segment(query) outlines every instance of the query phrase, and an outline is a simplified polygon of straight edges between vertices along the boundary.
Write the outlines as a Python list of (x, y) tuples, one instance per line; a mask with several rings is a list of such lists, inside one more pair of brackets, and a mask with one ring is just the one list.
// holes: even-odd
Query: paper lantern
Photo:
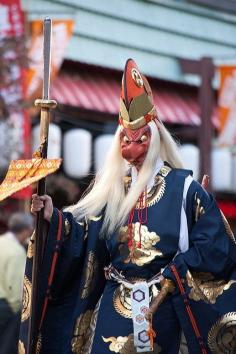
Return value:
[(39, 147), (40, 141), (40, 127), (41, 126), (37, 125), (33, 127), (32, 132), (32, 152), (36, 151)]
[(236, 192), (236, 152), (235, 150), (232, 154), (232, 190)]
[(111, 146), (114, 136), (111, 134), (104, 134), (97, 137), (94, 142), (94, 152), (95, 166), (95, 170), (98, 171), (103, 165), (104, 164), (107, 153)]
[(212, 149), (212, 176), (210, 176), (212, 179), (212, 186), (214, 190), (219, 191), (229, 190), (233, 187), (231, 182), (232, 178), (232, 160), (231, 153), (229, 149), (225, 147), (217, 147)]
[(188, 169), (193, 171), (193, 175), (194, 179), (198, 180), (199, 178), (199, 155), (200, 157), (199, 149), (198, 147), (192, 144), (185, 144), (180, 147), (180, 153), (183, 163), (185, 169)]
[(63, 157), (64, 169), (68, 176), (75, 178), (79, 178), (85, 176), (89, 173), (91, 164), (92, 141), (92, 137), (91, 133), (86, 130), (82, 129), (72, 129), (64, 134), (64, 139), (63, 146), (64, 148), (63, 153), (64, 151)]
[[(48, 158), (60, 158), (61, 156), (61, 149), (62, 133), (60, 128), (57, 124), (50, 123), (49, 127), (48, 146), (48, 155), (47, 153)], [(32, 146), (33, 152), (39, 148), (40, 140), (40, 127), (41, 126), (37, 125), (32, 129)]]

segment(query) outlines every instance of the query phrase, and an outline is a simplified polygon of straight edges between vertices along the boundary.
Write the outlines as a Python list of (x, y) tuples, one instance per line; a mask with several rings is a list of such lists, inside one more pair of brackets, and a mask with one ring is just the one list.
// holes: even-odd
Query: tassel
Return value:
[(153, 328), (152, 323), (152, 316), (151, 319), (149, 321), (149, 330), (148, 328), (147, 335), (149, 336), (150, 342), (151, 351), (153, 351), (154, 345), (154, 338), (156, 337), (156, 333)]
[[(147, 197), (147, 189), (146, 187), (144, 194), (143, 192), (139, 198), (138, 203), (139, 208), (138, 211), (138, 220), (140, 224), (139, 227), (139, 241), (137, 245), (137, 246), (140, 250), (142, 247), (141, 225), (146, 224), (148, 219)], [(134, 219), (135, 207), (131, 210), (131, 211), (129, 215), (128, 224), (128, 249), (132, 249), (134, 245), (133, 234), (133, 228), (132, 224)]]
[[(140, 224), (139, 229), (139, 239), (138, 248), (142, 249), (142, 240), (141, 229), (141, 225), (146, 224), (148, 219), (147, 199), (147, 188), (146, 188), (144, 193), (142, 193), (139, 199), (139, 200), (138, 219)], [(143, 214), (144, 212), (144, 216)]]
[(129, 251), (133, 246), (133, 228), (132, 224), (134, 216), (135, 210), (135, 206), (131, 211), (129, 216), (128, 225), (128, 245)]
[(133, 245), (133, 241), (134, 240), (130, 239), (128, 241), (128, 247), (130, 251)]

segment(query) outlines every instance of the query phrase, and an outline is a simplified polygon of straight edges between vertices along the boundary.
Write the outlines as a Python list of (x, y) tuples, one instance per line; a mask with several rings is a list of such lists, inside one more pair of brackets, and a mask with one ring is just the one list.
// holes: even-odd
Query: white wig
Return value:
[(108, 236), (118, 228), (124, 224), (131, 210), (137, 202), (139, 197), (144, 190), (153, 175), (157, 160), (159, 157), (164, 161), (168, 161), (173, 168), (181, 168), (182, 164), (178, 152), (177, 146), (170, 134), (163, 125), (157, 119), (154, 123), (152, 120), (149, 124), (151, 131), (151, 135), (150, 144), (147, 155), (140, 170), (136, 181), (125, 195), (124, 182), (124, 178), (127, 173), (127, 162), (122, 158), (120, 146), (120, 133), (123, 128), (119, 126), (115, 134), (114, 140), (103, 167), (96, 175), (92, 184), (83, 198), (76, 204), (66, 209), (66, 211), (71, 211), (77, 221), (90, 216), (97, 216), (104, 212), (104, 220), (102, 229), (102, 233)]

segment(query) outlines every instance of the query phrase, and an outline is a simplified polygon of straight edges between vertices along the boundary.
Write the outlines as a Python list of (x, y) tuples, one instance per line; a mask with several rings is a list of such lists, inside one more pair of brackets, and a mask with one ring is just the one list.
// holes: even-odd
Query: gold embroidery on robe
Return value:
[(229, 312), (221, 317), (217, 322), (213, 325), (208, 334), (208, 344), (213, 354), (221, 354), (225, 353), (230, 354), (236, 354), (236, 312)]
[(169, 173), (171, 171), (171, 167), (170, 167), (166, 165), (164, 166), (160, 169), (159, 174), (164, 177), (166, 177)]
[(85, 220), (85, 224), (84, 233), (85, 231), (84, 236), (84, 240), (86, 240), (88, 236), (88, 223), (86, 218)]
[(35, 231), (34, 231), (30, 238), (29, 244), (28, 245), (27, 256), (29, 259), (33, 257), (34, 255), (34, 249), (35, 235)]
[[(147, 201), (146, 205), (149, 207), (155, 205), (163, 196), (165, 192), (166, 187), (166, 183), (164, 178), (161, 176), (157, 175), (155, 178), (155, 181), (153, 186), (149, 192), (147, 194)], [(139, 201), (136, 205), (136, 209), (140, 209), (141, 207)], [(144, 205), (143, 208), (145, 207)]]
[(32, 289), (32, 285), (28, 278), (25, 276), (24, 275), (23, 292), (23, 303), (22, 308), (21, 321), (23, 322), (29, 318), (30, 314), (31, 301)]
[(195, 195), (195, 205), (196, 209), (195, 214), (195, 222), (197, 222), (201, 216), (205, 213), (205, 209), (204, 208), (201, 204), (201, 202), (200, 197), (199, 199), (196, 192)]
[(39, 334), (36, 346), (36, 349), (35, 354), (40, 354), (42, 346), (42, 338), (41, 334)]
[(24, 343), (21, 341), (19, 341), (18, 344), (18, 354), (26, 354), (25, 347), (24, 348)]
[(189, 298), (193, 300), (198, 301), (202, 300), (209, 303), (214, 304), (216, 300), (222, 293), (230, 288), (236, 281), (234, 280), (227, 281), (223, 280), (215, 280), (213, 276), (209, 273), (193, 273), (193, 276), (188, 270), (186, 277), (188, 285), (191, 289), (189, 294)]
[[(157, 257), (161, 257), (163, 256), (162, 252), (154, 247), (160, 240), (160, 237), (154, 232), (148, 231), (147, 225), (142, 225), (138, 222), (134, 223), (136, 224), (132, 224), (132, 233), (133, 247), (130, 251), (128, 248), (127, 243), (129, 237), (128, 230), (128, 226), (121, 227), (119, 231), (119, 242), (121, 243), (119, 247), (121, 253), (127, 253), (124, 262), (129, 263), (130, 262), (138, 266), (142, 266), (149, 263)], [(140, 239), (140, 236), (139, 229), (141, 233), (141, 248), (138, 248), (139, 243)]]
[(101, 302), (101, 298), (100, 298), (93, 312), (88, 330), (87, 339), (83, 347), (81, 354), (90, 354), (91, 352), (92, 347), (94, 338), (97, 321), (97, 319), (100, 307)]
[(132, 179), (131, 176), (125, 176), (123, 179), (124, 182), (125, 194), (127, 194), (131, 186)]
[[(122, 284), (120, 284), (120, 285), (115, 291), (113, 297), (113, 301), (114, 307), (117, 313), (126, 318), (132, 318), (131, 305), (131, 290), (126, 287)], [(159, 291), (156, 286), (157, 285), (152, 285), (150, 288), (150, 302), (157, 296)], [(141, 281), (144, 280), (139, 278), (133, 279), (135, 278), (129, 280), (132, 281)]]
[(85, 216), (84, 221), (77, 221), (78, 224), (84, 228), (84, 240), (87, 238), (88, 234), (88, 222), (86, 217)]
[[(40, 354), (41, 349), (42, 345), (42, 341), (41, 334), (40, 334), (37, 341), (35, 354)], [(24, 344), (22, 341), (19, 341), (18, 344), (18, 354), (26, 354), (26, 352)]]
[[(155, 178), (153, 187), (150, 190), (147, 195), (147, 205), (148, 207), (152, 206), (158, 202), (163, 196), (165, 192), (166, 187), (166, 183), (165, 178), (169, 173), (171, 170), (171, 168), (167, 166), (163, 166)], [(130, 176), (126, 176), (125, 175), (124, 180), (125, 193), (128, 193), (129, 190), (131, 185), (131, 181), (132, 181)], [(136, 209), (142, 208), (141, 207), (139, 201), (136, 205)]]
[(64, 225), (65, 231), (65, 235), (68, 236), (70, 234), (71, 230), (71, 225), (68, 219), (66, 218), (65, 217)]
[(225, 228), (227, 234), (236, 245), (236, 240), (233, 232), (225, 216), (222, 211), (221, 212), (220, 210), (221, 214)]
[(80, 315), (76, 321), (74, 329), (73, 337), (71, 343), (72, 348), (72, 352), (78, 354), (82, 354), (83, 352), (83, 348), (86, 343), (88, 339), (89, 332), (89, 328), (93, 313), (93, 310), (87, 310), (86, 312)]
[[(133, 342), (133, 334), (128, 335), (130, 336), (124, 337), (120, 336), (116, 337), (110, 337), (106, 338), (102, 336), (103, 341), (106, 343), (110, 343), (109, 346), (109, 350), (112, 352), (123, 354), (136, 354), (137, 352)], [(154, 353), (161, 353), (161, 349), (155, 342), (154, 345)], [(151, 353), (149, 352), (151, 351), (147, 352), (142, 352), (145, 354)]]
[(96, 285), (94, 281), (95, 279), (98, 268), (98, 264), (96, 259), (95, 256), (94, 252), (90, 251), (88, 254), (86, 262), (85, 261), (86, 267), (84, 268), (83, 281), (83, 287), (81, 291), (81, 298), (83, 299), (89, 296), (94, 289), (95, 285)]

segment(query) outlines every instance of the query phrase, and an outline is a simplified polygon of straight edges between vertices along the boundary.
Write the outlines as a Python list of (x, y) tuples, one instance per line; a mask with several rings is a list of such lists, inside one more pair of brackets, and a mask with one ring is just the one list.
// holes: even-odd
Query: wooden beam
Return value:
[(65, 120), (72, 123), (76, 126), (78, 126), (79, 125), (81, 120), (91, 122), (104, 123), (112, 121), (117, 121), (118, 123), (118, 114), (111, 114), (104, 112), (99, 112), (95, 110), (89, 110), (81, 108), (76, 107), (72, 107), (68, 105), (58, 105), (58, 107), (54, 110), (56, 116), (63, 116)]
[(178, 125), (180, 124), (166, 123), (164, 121), (164, 123), (166, 127), (174, 138), (182, 144), (182, 142), (196, 144), (198, 143), (199, 127), (200, 126)]
[[(53, 113), (54, 121), (63, 121), (78, 127), (85, 127), (87, 123), (87, 125), (93, 126), (102, 132), (103, 132), (104, 128), (104, 123), (109, 123), (113, 122), (115, 127), (117, 123), (118, 125), (117, 115), (113, 114), (104, 113), (90, 110), (90, 111), (78, 107), (74, 108), (70, 106), (63, 105), (59, 105)], [(194, 143), (198, 143), (199, 126), (185, 126), (168, 122), (164, 124), (176, 138), (181, 141), (183, 140), (189, 142)]]
[(184, 74), (189, 74), (189, 73), (193, 74), (200, 75), (200, 69), (199, 60), (186, 59), (182, 58), (178, 60), (179, 61), (181, 69)]

